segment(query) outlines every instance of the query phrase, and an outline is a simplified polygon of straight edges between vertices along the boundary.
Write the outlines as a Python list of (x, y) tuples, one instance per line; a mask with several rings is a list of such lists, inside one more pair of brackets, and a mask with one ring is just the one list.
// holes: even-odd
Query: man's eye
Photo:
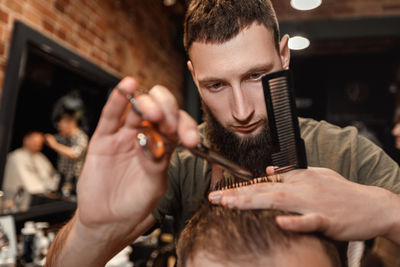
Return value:
[(218, 82), (220, 83), (215, 83), (208, 85), (207, 84), (207, 89), (212, 91), (216, 91), (220, 89), (222, 87), (222, 83)]
[(261, 79), (264, 75), (264, 73), (252, 73), (254, 74), (250, 74), (249, 77), (251, 80), (255, 80), (257, 81)]

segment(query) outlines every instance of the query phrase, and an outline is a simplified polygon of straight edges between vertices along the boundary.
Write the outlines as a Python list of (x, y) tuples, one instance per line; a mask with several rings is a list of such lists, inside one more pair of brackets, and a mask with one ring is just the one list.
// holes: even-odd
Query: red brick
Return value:
[(56, 33), (57, 36), (61, 39), (65, 41), (66, 41), (66, 33), (63, 29), (59, 29)]
[(87, 21), (83, 19), (79, 19), (78, 21), (78, 25), (82, 28), (79, 30), (86, 30), (87, 26)]
[(56, 10), (61, 11), (59, 12), (64, 13), (65, 11), (65, 7), (59, 3), (57, 2), (56, 1), (55, 6)]
[(97, 61), (103, 64), (106, 62), (103, 56), (99, 53), (95, 51), (92, 51), (90, 55), (96, 59), (97, 59)]
[(94, 14), (98, 14), (98, 9), (94, 6), (91, 4), (94, 2), (90, 1), (86, 3), (88, 8), (89, 8), (90, 11)]
[(54, 32), (54, 24), (50, 22), (47, 20), (43, 20), (42, 23), (44, 29), (49, 32), (52, 33)]
[(51, 9), (50, 11), (50, 6), (43, 3), (41, 3), (41, 1), (36, 0), (34, 1), (28, 1), (29, 5), (37, 11), (38, 11), (40, 15), (55, 21), (57, 20), (57, 17), (55, 13)]
[(5, 52), (5, 46), (4, 42), (0, 42), (0, 56), (3, 56)]
[(107, 27), (105, 25), (105, 20), (101, 18), (102, 19), (97, 19), (95, 22), (96, 29), (97, 28), (99, 28), (101, 32), (105, 33), (107, 31)]
[(41, 1), (44, 6), (48, 6), (48, 7), (52, 6), (52, 5), (54, 1), (55, 0), (35, 0), (37, 1)]
[(88, 33), (88, 32), (79, 31), (78, 35), (80, 39), (81, 39), (91, 45), (94, 45), (94, 39), (92, 35), (91, 37)]
[(15, 0), (6, 0), (5, 5), (10, 9), (15, 12), (19, 14), (22, 14), (23, 9), (22, 5)]
[(95, 36), (101, 40), (101, 42), (105, 42), (106, 41), (105, 37), (105, 33), (100, 31), (100, 30), (96, 28), (93, 26), (91, 27), (89, 27), (88, 30), (93, 36)]
[(68, 39), (67, 37), (67, 42), (72, 46), (76, 48), (78, 48), (78, 43), (76, 39), (70, 36), (69, 37)]
[(70, 2), (69, 0), (56, 0), (54, 4), (55, 8), (59, 11), (63, 13), (64, 13), (66, 8), (69, 6)]
[(37, 25), (41, 25), (42, 21), (41, 17), (37, 14), (39, 13), (33, 9), (29, 7), (30, 8), (25, 8), (23, 14), (23, 18), (28, 21), (32, 24)]
[(76, 22), (76, 17), (75, 13), (73, 9), (69, 8), (69, 9), (65, 11), (65, 12), (70, 19), (75, 22)]
[(73, 34), (73, 32), (74, 32), (72, 23), (68, 22), (64, 19), (60, 17), (58, 21), (58, 24), (59, 28), (64, 30), (65, 31), (67, 35)]
[(6, 23), (6, 24), (8, 23), (8, 19), (9, 15), (2, 9), (0, 9), (0, 22)]

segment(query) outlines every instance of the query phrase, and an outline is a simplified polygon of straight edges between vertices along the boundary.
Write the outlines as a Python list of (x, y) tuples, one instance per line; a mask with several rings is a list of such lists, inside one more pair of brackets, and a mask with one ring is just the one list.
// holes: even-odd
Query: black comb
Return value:
[(281, 70), (266, 75), (262, 78), (262, 82), (268, 117), (271, 138), (273, 143), (272, 150), (272, 162), (278, 173), (283, 173), (294, 169), (303, 168), (307, 168), (306, 152), (304, 142), (300, 135), (300, 133), (294, 96), (294, 89), (292, 77), (290, 70)]

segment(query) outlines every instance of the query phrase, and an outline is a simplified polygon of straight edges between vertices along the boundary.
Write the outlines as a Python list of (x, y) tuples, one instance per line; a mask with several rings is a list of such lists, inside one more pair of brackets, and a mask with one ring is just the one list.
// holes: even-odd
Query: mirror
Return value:
[[(3, 184), (4, 173), (7, 155), (11, 151), (21, 147), (23, 138), (26, 133), (32, 131), (53, 134), (57, 134), (57, 124), (53, 112), (54, 106), (59, 99), (71, 93), (78, 97), (83, 105), (85, 123), (80, 127), (89, 138), (93, 134), (103, 106), (111, 89), (118, 83), (119, 78), (111, 74), (20, 22), (15, 22), (1, 99), (0, 114), (0, 184)], [(48, 146), (44, 145), (41, 152), (49, 159), (56, 170), (59, 155)], [(45, 199), (42, 203), (56, 202)]]

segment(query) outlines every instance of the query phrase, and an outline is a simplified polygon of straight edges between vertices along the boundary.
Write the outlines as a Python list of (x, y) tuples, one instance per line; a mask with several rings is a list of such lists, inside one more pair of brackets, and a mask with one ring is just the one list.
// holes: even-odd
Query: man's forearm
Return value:
[(76, 221), (76, 215), (71, 221), (70, 221), (60, 230), (50, 248), (46, 261), (46, 267), (67, 266), (104, 266), (107, 261), (106, 255), (108, 251), (103, 251), (102, 246), (97, 240), (85, 235), (79, 231)]
[(384, 235), (384, 237), (394, 242), (399, 245), (400, 245), (400, 195), (396, 194), (390, 192), (388, 202), (391, 205), (387, 208), (390, 213), (388, 218), (389, 224), (388, 230)]
[(70, 266), (73, 267), (77, 266), (94, 267), (103, 266), (116, 254), (125, 247), (129, 245), (139, 236), (152, 226), (155, 222), (154, 216), (150, 215), (142, 222), (128, 235), (126, 235), (122, 238), (110, 237), (106, 238), (106, 230), (99, 229), (95, 231), (88, 230), (83, 226), (77, 222), (77, 215), (75, 215), (59, 232), (51, 246), (46, 261), (46, 267), (52, 267), (61, 266), (66, 267)]
[(76, 159), (77, 157), (71, 148), (72, 147), (69, 147), (59, 143), (55, 143), (57, 144), (54, 144), (50, 147), (53, 149), (58, 153), (63, 155), (71, 159)]

